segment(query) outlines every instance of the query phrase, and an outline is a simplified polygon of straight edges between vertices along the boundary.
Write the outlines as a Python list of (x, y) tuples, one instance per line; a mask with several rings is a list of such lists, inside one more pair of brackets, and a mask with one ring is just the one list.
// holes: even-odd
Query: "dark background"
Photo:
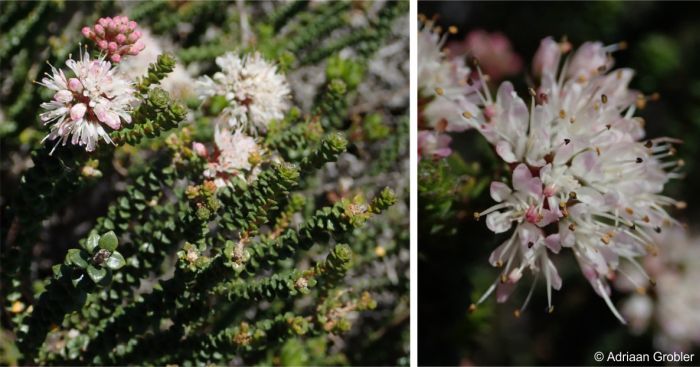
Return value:
[[(529, 289), (529, 283), (518, 288), (507, 303), (496, 305), (493, 295), (473, 315), (466, 312), (499, 273), (487, 264), (488, 254), (510, 234), (494, 236), (483, 222), (475, 222), (470, 214), (493, 205), (486, 188), (478, 195), (454, 195), (449, 215), (436, 215), (430, 204), (434, 204), (435, 196), (419, 195), (419, 306), (419, 364), (424, 365), (498, 365), (515, 364), (538, 365), (598, 365), (593, 359), (595, 351), (626, 351), (632, 353), (654, 353), (652, 330), (640, 336), (632, 336), (626, 327), (618, 322), (581, 274), (571, 254), (562, 253), (556, 261), (564, 283), (562, 290), (553, 294), (554, 314), (546, 314), (545, 286), (538, 286), (528, 308), (518, 320), (512, 311), (519, 307)], [(524, 72), (510, 79), (522, 96), (526, 90), (525, 75), (531, 68), (530, 62), (542, 38), (552, 36), (558, 40), (565, 34), (576, 48), (585, 41), (601, 41), (607, 45), (626, 40), (628, 49), (614, 53), (616, 67), (630, 67), (638, 71), (630, 86), (647, 94), (658, 91), (662, 98), (636, 114), (646, 119), (647, 136), (670, 136), (682, 138), (685, 143), (679, 147), (679, 154), (686, 162), (686, 180), (671, 182), (666, 193), (688, 202), (688, 208), (674, 215), (694, 229), (700, 215), (700, 197), (695, 192), (700, 183), (697, 158), (700, 131), (700, 3), (642, 2), (467, 2), (419, 2), (419, 13), (436, 19), (441, 27), (457, 26), (460, 31), (449, 40), (463, 40), (466, 34), (475, 29), (504, 33), (524, 62)], [(450, 158), (450, 166), (463, 166), (470, 176), (488, 182), (504, 174), (498, 160), (476, 131), (453, 135), (452, 148), (460, 153)], [(626, 294), (613, 291), (613, 301), (617, 305)], [(431, 170), (430, 184), (435, 185), (437, 175)], [(429, 179), (419, 173), (420, 187)]]

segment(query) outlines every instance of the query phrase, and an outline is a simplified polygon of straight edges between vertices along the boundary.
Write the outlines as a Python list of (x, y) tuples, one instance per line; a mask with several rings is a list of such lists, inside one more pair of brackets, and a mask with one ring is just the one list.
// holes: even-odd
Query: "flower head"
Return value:
[(53, 99), (49, 102), (42, 103), (41, 107), (48, 111), (40, 114), (41, 121), (45, 124), (52, 124), (50, 133), (44, 140), (58, 140), (52, 151), (61, 142), (64, 146), (69, 139), (71, 144), (84, 145), (88, 152), (94, 151), (100, 137), (107, 143), (113, 143), (104, 127), (105, 126), (113, 130), (120, 130), (122, 122), (131, 123), (130, 113), (132, 105), (135, 101), (133, 84), (120, 77), (110, 63), (102, 58), (91, 60), (89, 54), (81, 51), (81, 56), (78, 61), (71, 59), (65, 63), (73, 72), (73, 77), (67, 77), (62, 70), (58, 70), (52, 66), (52, 74), (48, 74), (39, 84), (55, 91)]
[(665, 183), (670, 179), (680, 177), (678, 170), (682, 163), (673, 159), (675, 140), (667, 138), (644, 140), (643, 120), (633, 117), (637, 107), (645, 97), (627, 87), (633, 73), (629, 68), (609, 71), (612, 64), (611, 52), (618, 49), (619, 45), (605, 47), (598, 43), (586, 43), (559, 69), (559, 59), (569, 48), (545, 38), (537, 54), (535, 71), (540, 75), (538, 88), (530, 88), (530, 107), (518, 96), (509, 82), (502, 83), (494, 99), (484, 87), (480, 114), (463, 117), (494, 146), (496, 153), (513, 168), (511, 184), (492, 182), (491, 196), (499, 203), (474, 217), (486, 216), (487, 226), (496, 233), (509, 231), (515, 225), (514, 235), (492, 253), (491, 264), (503, 268), (501, 277), (486, 294), (497, 291), (499, 301), (504, 301), (525, 269), (529, 269), (537, 280), (543, 273), (551, 306), (551, 289), (559, 289), (562, 281), (549, 257), (565, 248), (571, 249), (584, 275), (618, 318), (624, 320), (610, 300), (608, 279), (616, 272), (621, 259), (631, 261), (650, 252), (654, 248), (652, 235), (677, 222), (667, 213), (665, 207), (683, 204), (662, 194)]
[(125, 55), (136, 55), (145, 48), (144, 43), (140, 41), (141, 33), (137, 28), (137, 22), (129, 20), (127, 16), (116, 16), (113, 18), (107, 17), (99, 19), (97, 23), (91, 28), (86, 26), (82, 30), (83, 35), (95, 42), (98, 48), (106, 53), (108, 59), (115, 63), (119, 63)]
[(268, 62), (258, 53), (242, 57), (230, 52), (216, 58), (216, 62), (222, 71), (214, 74), (213, 78), (206, 76), (199, 80), (198, 89), (201, 99), (205, 99), (215, 96), (224, 96), (229, 104), (222, 112), (222, 118), (230, 128), (236, 129), (243, 128), (253, 133), (264, 132), (271, 120), (284, 118), (284, 113), (289, 107), (290, 88), (284, 76), (278, 73), (276, 67)]
[(476, 104), (478, 100), (478, 94), (475, 93), (477, 86), (467, 84), (470, 79), (471, 71), (464, 63), (463, 58), (451, 58), (443, 47), (446, 40), (446, 34), (440, 34), (441, 30), (433, 26), (432, 22), (424, 21), (418, 35), (418, 77), (419, 103), (421, 107), (419, 114), (423, 124), (441, 131), (463, 131), (470, 127), (460, 116), (465, 110), (475, 114), (479, 112)]
[[(215, 141), (216, 147), (213, 155), (209, 157), (209, 162), (204, 173), (205, 177), (212, 178), (218, 187), (222, 187), (228, 184), (232, 177), (239, 177), (244, 179), (255, 177), (258, 169), (256, 160), (259, 160), (261, 149), (258, 145), (253, 137), (248, 136), (240, 130), (233, 132), (229, 129), (225, 127), (217, 127), (215, 134)], [(204, 147), (196, 147), (198, 154), (206, 154), (206, 149), (201, 149)]]

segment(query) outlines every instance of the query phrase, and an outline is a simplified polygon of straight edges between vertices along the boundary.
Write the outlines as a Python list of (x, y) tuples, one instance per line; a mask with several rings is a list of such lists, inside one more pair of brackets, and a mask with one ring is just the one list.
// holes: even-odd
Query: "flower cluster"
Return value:
[[(464, 63), (464, 58), (449, 57), (447, 50), (443, 48), (447, 35), (441, 33), (441, 29), (434, 26), (432, 22), (422, 19), (422, 27), (418, 33), (418, 59), (417, 63), (419, 102), (419, 126), (423, 129), (433, 129), (440, 133), (465, 131), (469, 127), (459, 115), (464, 111), (477, 111), (476, 86), (466, 84), (471, 71)], [(450, 33), (455, 33), (456, 29), (450, 28)]]
[[(644, 269), (648, 274), (639, 271), (634, 264), (622, 263), (620, 272), (623, 276), (616, 279), (615, 286), (622, 291), (637, 291), (622, 303), (621, 312), (628, 320), (631, 331), (636, 334), (644, 332), (653, 323), (657, 327), (654, 333), (654, 343), (657, 348), (669, 352), (689, 351), (693, 345), (700, 345), (700, 316), (697, 312), (700, 302), (700, 289), (697, 285), (700, 280), (700, 242), (698, 238), (690, 237), (686, 230), (678, 227), (657, 236), (658, 242), (667, 245), (657, 256), (648, 257), (643, 264)], [(653, 292), (648, 292), (643, 285), (648, 277), (655, 279), (656, 285)]]
[(201, 99), (205, 100), (215, 96), (223, 96), (229, 104), (221, 113), (221, 119), (231, 128), (236, 129), (243, 128), (255, 134), (266, 131), (268, 124), (273, 120), (278, 120), (284, 118), (284, 112), (289, 108), (290, 88), (284, 76), (278, 73), (276, 67), (268, 62), (258, 53), (242, 57), (230, 52), (216, 58), (216, 64), (223, 70), (214, 74), (213, 78), (206, 76), (198, 81), (198, 92)]
[(119, 63), (125, 55), (136, 55), (144, 49), (145, 45), (139, 40), (141, 36), (141, 32), (137, 30), (137, 22), (129, 20), (127, 16), (116, 16), (113, 18), (108, 17), (100, 18), (92, 28), (86, 26), (82, 30), (83, 35), (95, 42), (98, 48), (103, 51), (112, 62)]
[(217, 187), (223, 187), (230, 183), (232, 178), (237, 177), (244, 180), (249, 179), (254, 179), (260, 170), (259, 165), (261, 158), (262, 151), (253, 137), (248, 136), (240, 130), (233, 132), (226, 127), (221, 126), (217, 126), (215, 133), (215, 149), (213, 154), (209, 155), (205, 147), (200, 143), (195, 143), (192, 148), (201, 156), (207, 158), (209, 162), (204, 172), (204, 176), (213, 180)]
[(55, 91), (52, 101), (40, 104), (47, 112), (40, 114), (41, 121), (45, 124), (53, 123), (51, 130), (44, 140), (58, 140), (51, 152), (52, 154), (59, 142), (65, 144), (70, 140), (71, 144), (84, 146), (89, 153), (94, 150), (100, 138), (109, 143), (113, 143), (104, 127), (105, 126), (113, 130), (119, 130), (123, 123), (131, 123), (130, 111), (135, 100), (133, 84), (120, 76), (108, 61), (103, 58), (91, 59), (87, 51), (82, 51), (78, 61), (71, 59), (66, 62), (74, 77), (67, 77), (63, 71), (52, 67), (52, 73), (47, 75), (39, 84)]
[[(418, 57), (419, 127), (422, 131), (419, 140), (419, 153), (421, 157), (429, 156), (434, 159), (444, 158), (451, 153), (448, 145), (451, 139), (445, 133), (466, 131), (474, 126), (462, 116), (478, 116), (482, 114), (479, 106), (482, 101), (478, 92), (480, 88), (485, 88), (486, 81), (517, 73), (521, 68), (522, 60), (512, 51), (509, 40), (501, 34), (489, 34), (482, 31), (474, 31), (468, 35), (464, 43), (452, 43), (448, 48), (444, 47), (448, 34), (457, 33), (457, 28), (450, 27), (447, 33), (443, 33), (441, 28), (435, 26), (432, 20), (422, 17), (420, 21), (421, 27), (418, 33)], [(464, 63), (469, 56), (474, 60), (474, 56), (482, 58), (490, 65), (483, 68), (494, 75), (484, 75), (480, 68), (472, 69)], [(434, 155), (435, 147), (441, 149)], [(429, 134), (426, 130), (432, 130)]]
[[(516, 94), (511, 83), (502, 82), (495, 97), (486, 88), (476, 93), (481, 101), (478, 113), (466, 109), (462, 115), (463, 120), (477, 130), (494, 146), (496, 152), (512, 169), (511, 183), (495, 182), (491, 183), (491, 197), (499, 203), (474, 216), (486, 218), (486, 225), (495, 233), (507, 232), (515, 225), (514, 234), (491, 254), (490, 263), (502, 269), (501, 275), (478, 302), (482, 301), (495, 290), (499, 302), (506, 301), (527, 268), (533, 273), (535, 282), (543, 275), (547, 286), (549, 306), (551, 311), (551, 289), (560, 289), (562, 281), (550, 257), (564, 248), (571, 249), (584, 275), (620, 321), (625, 322), (610, 300), (609, 280), (615, 273), (622, 258), (637, 264), (636, 258), (655, 251), (654, 233), (677, 223), (664, 208), (673, 205), (682, 208), (684, 204), (662, 194), (666, 181), (680, 176), (679, 169), (684, 162), (673, 159), (675, 150), (672, 145), (679, 141), (668, 138), (644, 139), (644, 120), (633, 115), (637, 109), (643, 107), (649, 97), (627, 88), (634, 71), (627, 69), (611, 70), (613, 61), (610, 53), (625, 45), (620, 44), (605, 46), (598, 42), (585, 43), (559, 67), (561, 57), (571, 50), (570, 44), (545, 38), (534, 59), (533, 68), (539, 84), (530, 89), (530, 106)], [(528, 304), (529, 296), (516, 315)]]

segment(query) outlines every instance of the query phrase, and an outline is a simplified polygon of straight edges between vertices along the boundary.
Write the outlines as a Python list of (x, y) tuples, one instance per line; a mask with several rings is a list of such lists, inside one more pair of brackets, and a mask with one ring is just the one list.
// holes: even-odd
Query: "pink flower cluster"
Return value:
[(97, 47), (106, 53), (109, 60), (115, 63), (119, 63), (124, 55), (136, 55), (146, 47), (140, 39), (142, 34), (137, 29), (137, 22), (129, 20), (127, 16), (116, 16), (113, 18), (107, 17), (99, 19), (97, 23), (91, 28), (86, 26), (82, 30), (83, 35), (96, 43)]

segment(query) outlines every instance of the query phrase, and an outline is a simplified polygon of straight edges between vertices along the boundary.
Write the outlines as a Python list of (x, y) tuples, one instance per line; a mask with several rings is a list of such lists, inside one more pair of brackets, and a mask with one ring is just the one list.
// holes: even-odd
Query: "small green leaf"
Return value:
[(125, 259), (123, 257), (120, 253), (115, 251), (111, 255), (106, 261), (105, 266), (106, 266), (113, 270), (117, 270), (124, 266), (126, 263)]
[(82, 269), (85, 269), (89, 265), (87, 261), (86, 260), (82, 258), (80, 249), (69, 249), (66, 258), (70, 264), (73, 264), (77, 266)]
[(71, 281), (74, 287), (77, 287), (80, 282), (84, 277), (84, 274), (81, 274), (76, 278), (71, 279)]
[(85, 242), (83, 246), (90, 254), (93, 254), (94, 250), (98, 245), (98, 244), (100, 237), (97, 233), (93, 232), (94, 233), (91, 233), (87, 240)]
[(99, 247), (103, 249), (105, 249), (111, 252), (115, 251), (117, 247), (118, 243), (118, 241), (116, 235), (113, 231), (111, 231), (102, 235), (99, 240)]
[(87, 268), (87, 272), (90, 277), (93, 281), (93, 282), (97, 284), (98, 283), (106, 276), (107, 272), (107, 270), (103, 268), (97, 268), (91, 265), (90, 264)]

